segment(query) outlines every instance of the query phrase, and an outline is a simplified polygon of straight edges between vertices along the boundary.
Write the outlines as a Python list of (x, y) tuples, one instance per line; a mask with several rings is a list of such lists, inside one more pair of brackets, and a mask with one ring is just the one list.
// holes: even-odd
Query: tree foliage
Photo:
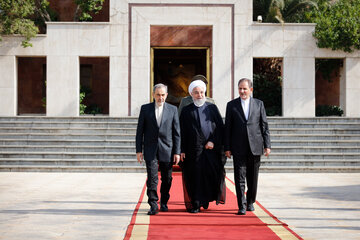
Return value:
[[(36, 36), (39, 32), (39, 28), (44, 29), (45, 27), (45, 22), (53, 21), (57, 21), (57, 15), (50, 7), (49, 0), (0, 0), (0, 41), (2, 40), (1, 35), (9, 35), (18, 34), (24, 37), (21, 45), (24, 47), (32, 46), (30, 39)], [(76, 11), (74, 13), (74, 21), (91, 21), (92, 18), (91, 14), (97, 14), (102, 8), (103, 0), (74, 0), (77, 5)]]
[(270, 116), (282, 116), (282, 69), (282, 59), (278, 58), (255, 58), (253, 62), (253, 69), (254, 97), (259, 99), (263, 101), (265, 106), (267, 115)]
[(29, 42), (32, 37), (35, 37), (38, 32), (38, 29), (30, 18), (35, 12), (35, 8), (33, 2), (28, 0), (0, 0), (0, 32), (1, 30), (0, 41), (1, 39), (1, 35), (9, 35), (18, 34), (24, 37), (24, 39), (22, 42), (22, 46), (25, 47), (31, 46), (33, 45)]
[(91, 13), (97, 14), (102, 8), (102, 4), (104, 3), (104, 0), (75, 0), (75, 2), (77, 5), (77, 7), (74, 18), (75, 21), (91, 21), (92, 19)]
[(333, 3), (322, 0), (318, 11), (313, 11), (308, 14), (311, 20), (316, 23), (315, 31), (313, 35), (317, 40), (317, 46), (320, 48), (330, 48), (333, 50), (342, 50), (346, 52), (350, 52), (360, 49), (360, 0), (339, 0)]
[(253, 17), (255, 22), (258, 15), (262, 16), (264, 22), (270, 22), (274, 23), (281, 22), (279, 23), (290, 22), (304, 22), (304, 13), (309, 10), (317, 7), (317, 0), (254, 0), (253, 3), (254, 12)]

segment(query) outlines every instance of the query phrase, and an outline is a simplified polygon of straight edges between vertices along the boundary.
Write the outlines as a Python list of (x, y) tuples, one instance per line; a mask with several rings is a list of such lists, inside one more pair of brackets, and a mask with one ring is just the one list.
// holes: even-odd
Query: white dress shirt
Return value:
[(248, 120), (249, 112), (249, 108), (250, 98), (249, 98), (245, 100), (241, 99), (241, 102), (244, 113), (246, 120)]
[(158, 106), (156, 103), (155, 106), (155, 114), (157, 123), (159, 127), (160, 127), (162, 116), (163, 110), (163, 106), (165, 105)]

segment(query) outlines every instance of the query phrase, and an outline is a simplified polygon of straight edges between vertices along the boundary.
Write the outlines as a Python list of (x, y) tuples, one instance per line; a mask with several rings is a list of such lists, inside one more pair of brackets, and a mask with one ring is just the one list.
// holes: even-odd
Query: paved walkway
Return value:
[[(0, 239), (11, 239), (15, 240), (66, 239), (86, 240), (95, 239), (123, 239), (126, 230), (146, 179), (146, 175), (142, 173), (0, 173)], [(260, 173), (258, 198), (259, 202), (282, 221), (289, 224), (290, 228), (305, 239), (360, 239), (360, 173)], [(232, 173), (227, 176), (232, 179)]]

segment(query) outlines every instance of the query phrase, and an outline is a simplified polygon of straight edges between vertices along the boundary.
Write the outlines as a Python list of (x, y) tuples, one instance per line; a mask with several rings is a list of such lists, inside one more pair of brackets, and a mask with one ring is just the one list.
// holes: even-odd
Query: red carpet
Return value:
[(181, 173), (173, 173), (173, 183), (170, 194), (171, 196), (168, 204), (169, 212), (161, 212), (157, 215), (153, 216), (147, 216), (146, 214), (149, 208), (144, 188), (130, 224), (126, 234), (125, 239), (252, 239), (256, 240), (271, 239), (302, 239), (287, 227), (287, 225), (281, 222), (272, 215), (257, 202), (255, 205), (256, 212), (249, 212), (244, 216), (234, 215), (238, 210), (233, 183), (227, 179), (227, 191), (226, 204), (222, 205), (217, 205), (212, 202), (207, 210), (203, 210), (197, 214), (193, 214), (186, 212), (183, 200), (183, 191), (181, 177)]

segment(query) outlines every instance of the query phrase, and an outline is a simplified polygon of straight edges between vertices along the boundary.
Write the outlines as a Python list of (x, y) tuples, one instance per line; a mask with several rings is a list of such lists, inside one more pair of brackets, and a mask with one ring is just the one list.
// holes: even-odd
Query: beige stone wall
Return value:
[[(110, 22), (92, 23), (59, 22), (47, 24), (47, 34), (38, 36), (32, 40), (34, 47), (25, 49), (20, 46), (21, 37), (4, 37), (0, 45), (0, 101), (7, 103), (0, 111), (0, 116), (13, 116), (17, 114), (17, 98), (16, 56), (45, 56), (47, 60), (47, 116), (79, 116), (79, 57), (110, 57), (109, 90), (109, 115), (114, 117), (131, 115), (136, 117), (141, 105), (149, 101), (150, 95), (150, 25), (209, 25), (213, 27), (212, 85), (213, 96), (222, 114), (225, 113), (226, 104), (232, 97), (238, 97), (236, 82), (243, 77), (252, 78), (253, 57), (283, 57), (284, 80), (283, 85), (283, 117), (315, 117), (315, 58), (344, 58), (345, 65), (344, 69), (345, 77), (341, 93), (341, 104), (345, 106), (346, 117), (359, 117), (360, 113), (355, 100), (360, 92), (360, 51), (351, 54), (325, 49), (318, 49), (312, 34), (315, 24), (279, 24), (253, 23), (252, 18), (252, 0), (208, 0), (204, 1), (182, 0), (156, 0), (146, 1), (146, 5), (138, 5), (145, 1), (110, 0)], [(131, 9), (131, 17), (129, 25), (129, 13)], [(232, 47), (232, 37), (235, 43)]]

